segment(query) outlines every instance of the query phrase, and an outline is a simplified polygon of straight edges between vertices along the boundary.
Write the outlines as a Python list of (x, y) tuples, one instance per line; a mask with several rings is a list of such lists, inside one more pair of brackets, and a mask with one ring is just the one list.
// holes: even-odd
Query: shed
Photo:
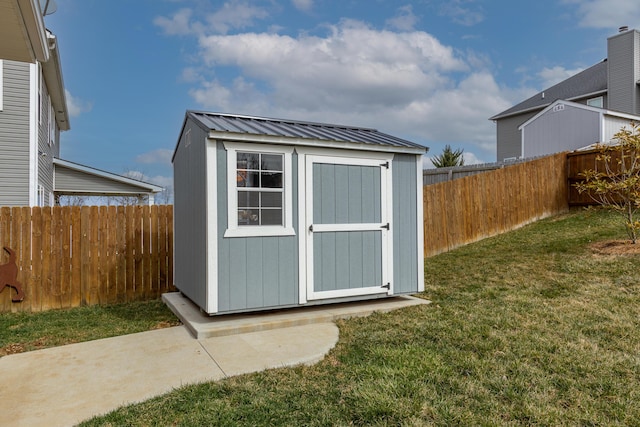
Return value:
[(172, 161), (174, 172), (174, 284), (182, 293), (210, 315), (255, 311), (378, 298), (423, 291), (422, 157), (427, 147), (371, 129), (299, 121), (193, 111), (187, 111)]

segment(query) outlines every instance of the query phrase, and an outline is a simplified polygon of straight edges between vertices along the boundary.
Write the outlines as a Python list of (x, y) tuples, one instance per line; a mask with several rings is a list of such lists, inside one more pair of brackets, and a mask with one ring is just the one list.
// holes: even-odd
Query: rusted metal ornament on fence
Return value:
[(18, 267), (16, 261), (15, 252), (11, 249), (5, 246), (4, 249), (9, 255), (9, 260), (7, 263), (0, 265), (0, 292), (2, 292), (6, 286), (15, 289), (18, 294), (12, 298), (12, 302), (20, 302), (24, 300), (25, 295), (23, 291), (21, 283), (17, 281)]

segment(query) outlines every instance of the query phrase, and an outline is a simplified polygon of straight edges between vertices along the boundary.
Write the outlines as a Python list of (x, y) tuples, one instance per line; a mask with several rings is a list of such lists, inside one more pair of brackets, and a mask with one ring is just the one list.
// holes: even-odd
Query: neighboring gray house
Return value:
[(153, 194), (162, 191), (161, 187), (80, 165), (60, 159), (60, 132), (70, 129), (61, 65), (56, 37), (44, 27), (43, 18), (37, 0), (0, 0), (0, 183), (0, 206), (50, 206), (56, 203), (57, 197), (61, 195), (88, 195), (95, 196), (118, 195), (137, 196), (153, 203)]
[(174, 282), (176, 287), (209, 315), (385, 297), (423, 291), (422, 157), (427, 148), (371, 129), (295, 121), (202, 112), (188, 111), (173, 155), (174, 175)]
[(497, 160), (501, 161), (528, 157), (576, 149), (598, 142), (608, 142), (615, 132), (632, 120), (640, 121), (640, 32), (622, 27), (618, 34), (608, 38), (607, 59), (569, 78), (490, 118), (496, 123), (497, 141)]

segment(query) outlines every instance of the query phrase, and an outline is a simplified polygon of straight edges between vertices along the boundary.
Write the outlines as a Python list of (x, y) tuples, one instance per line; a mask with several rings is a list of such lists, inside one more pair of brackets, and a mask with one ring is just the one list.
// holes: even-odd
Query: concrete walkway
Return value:
[[(342, 304), (342, 311), (328, 317), (326, 310), (337, 310), (337, 306), (311, 310), (301, 309), (250, 316), (229, 316), (203, 319), (192, 313), (193, 307), (182, 306), (198, 323), (197, 328), (211, 332), (211, 324), (216, 323), (217, 336), (194, 338), (194, 326), (189, 322), (181, 326), (0, 357), (0, 426), (69, 426), (96, 415), (106, 413), (126, 404), (143, 401), (187, 384), (217, 380), (230, 376), (272, 368), (317, 363), (338, 341), (338, 329), (331, 319), (369, 314), (374, 311), (384, 311), (429, 302), (415, 298), (395, 298), (387, 300), (354, 305)], [(185, 301), (173, 300), (180, 305)]]

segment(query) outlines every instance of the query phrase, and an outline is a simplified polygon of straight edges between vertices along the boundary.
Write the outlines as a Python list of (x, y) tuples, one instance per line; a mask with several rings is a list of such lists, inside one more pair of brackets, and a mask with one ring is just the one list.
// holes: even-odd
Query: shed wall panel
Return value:
[(203, 130), (188, 120), (176, 150), (174, 160), (174, 270), (175, 286), (185, 295), (201, 307), (206, 307), (207, 301), (207, 286), (216, 285), (207, 283), (207, 268), (208, 264), (207, 253), (207, 200), (206, 175), (207, 167), (215, 167), (215, 164), (207, 165), (206, 147), (207, 135)]
[[(227, 202), (228, 198), (226, 151), (222, 142), (217, 142), (218, 218), (218, 255), (219, 259), (218, 280), (218, 313), (247, 311), (259, 309), (285, 307), (297, 305), (299, 297), (298, 266), (298, 236), (256, 237), (223, 237), (228, 224)], [(292, 156), (293, 189), (293, 207), (294, 229), (298, 234), (297, 189), (297, 165), (298, 157), (295, 152)]]
[(422, 218), (417, 218), (418, 211), (416, 194), (417, 190), (417, 168), (416, 157), (412, 155), (396, 154), (392, 162), (393, 184), (393, 266), (394, 294), (412, 293), (417, 292), (418, 280), (418, 267), (423, 261), (418, 259), (418, 242), (422, 240), (422, 236), (418, 236), (418, 221), (422, 221)]
[(30, 65), (26, 63), (5, 60), (1, 62), (3, 67), (3, 107), (0, 113), (0, 149), (2, 153), (0, 160), (0, 206), (29, 206), (29, 182), (30, 100)]

